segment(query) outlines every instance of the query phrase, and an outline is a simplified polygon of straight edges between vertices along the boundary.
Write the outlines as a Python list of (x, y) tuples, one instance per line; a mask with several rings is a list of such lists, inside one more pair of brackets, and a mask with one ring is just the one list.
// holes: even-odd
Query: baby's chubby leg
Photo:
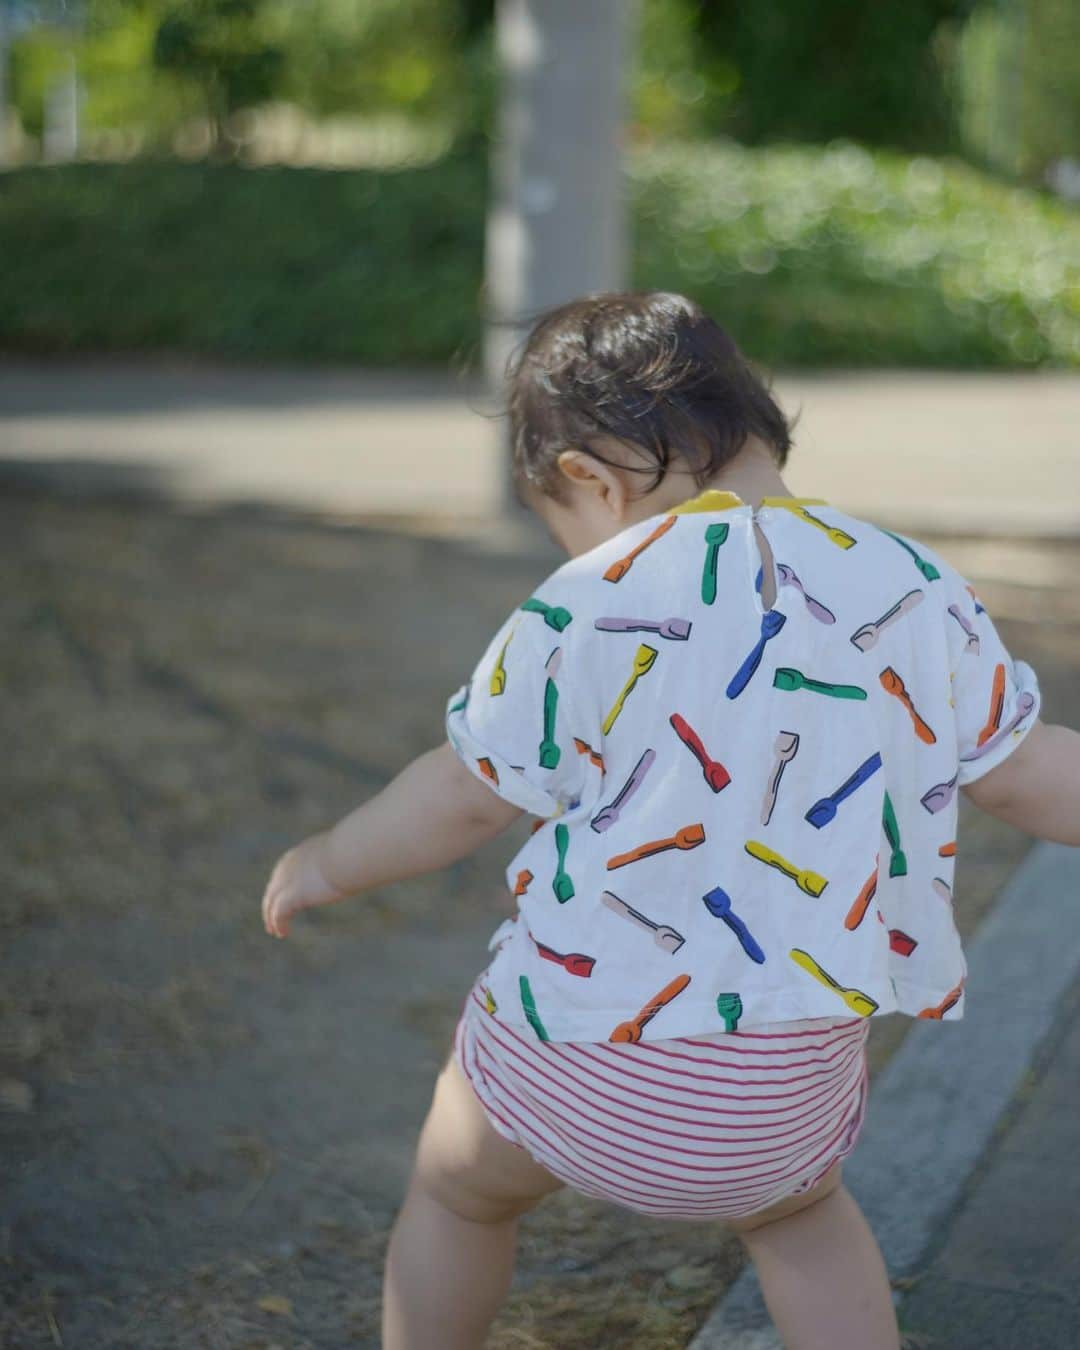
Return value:
[(507, 1294), (514, 1269), (517, 1218), (563, 1184), (492, 1128), (458, 1064), (451, 1058), (437, 1081), (432, 1105), (421, 1133), (411, 1181), (391, 1237), (384, 1280), (382, 1350), (480, 1350), (488, 1328)]
[(787, 1350), (899, 1350), (899, 1335), (886, 1268), (874, 1236), (853, 1197), (841, 1183), (841, 1165), (837, 1162), (809, 1191), (728, 1225), (741, 1237), (754, 1262), (769, 1311)]

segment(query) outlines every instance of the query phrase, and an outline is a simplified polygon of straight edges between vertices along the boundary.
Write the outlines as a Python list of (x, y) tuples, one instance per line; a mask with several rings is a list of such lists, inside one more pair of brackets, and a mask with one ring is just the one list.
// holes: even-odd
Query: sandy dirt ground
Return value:
[[(441, 736), (441, 711), (498, 624), (558, 560), (533, 540), (519, 551), (272, 511), (176, 509), (165, 504), (84, 502), (13, 492), (0, 505), (4, 784), (4, 884), (0, 891), (0, 1345), (7, 1347), (211, 1347), (215, 1350), (375, 1347), (381, 1257), (426, 1105), (466, 989), (484, 962), (487, 937), (509, 908), (501, 874), (507, 839), (448, 871), (304, 917), (286, 944), (264, 936), (257, 908), (270, 866), (283, 849), (338, 817)], [(563, 1192), (524, 1222), (515, 1290), (490, 1342), (496, 1350), (684, 1347), (743, 1260), (738, 1246), (719, 1225), (657, 1223)], [(1080, 676), (1080, 601), (1068, 584), (1080, 568), (1080, 544), (932, 540), (973, 578), (1015, 652), (1040, 669), (1050, 718), (1068, 719)], [(964, 809), (957, 911), (968, 933), (1027, 847), (1026, 839)], [(872, 1027), (873, 1064), (879, 1068), (909, 1023), (888, 1017)]]

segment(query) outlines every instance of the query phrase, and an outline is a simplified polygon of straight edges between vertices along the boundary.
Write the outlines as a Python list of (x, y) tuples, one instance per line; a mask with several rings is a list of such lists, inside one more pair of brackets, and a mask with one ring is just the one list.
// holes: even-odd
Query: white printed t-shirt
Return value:
[[(933, 551), (813, 499), (769, 498), (755, 511), (732, 494), (709, 490), (665, 515), (644, 520), (556, 570), (499, 630), (467, 684), (448, 702), (446, 734), (466, 766), (501, 797), (542, 820), (506, 871), (519, 911), (492, 938), (497, 951), (482, 981), (499, 1019), (555, 1041), (646, 1040), (850, 1013), (962, 1017), (966, 968), (952, 909), (958, 790), (1006, 758), (1037, 719), (1040, 699), (1034, 672), (1006, 651), (989, 617), (961, 576)], [(755, 519), (772, 551), (776, 601), (764, 610)]]

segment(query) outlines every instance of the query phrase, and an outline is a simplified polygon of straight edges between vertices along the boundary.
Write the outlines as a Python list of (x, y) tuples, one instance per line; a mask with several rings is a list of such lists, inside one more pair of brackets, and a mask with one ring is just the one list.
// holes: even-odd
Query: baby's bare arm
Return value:
[(523, 813), (500, 798), (470, 774), (447, 743), (415, 759), (378, 794), (345, 817), (325, 835), (320, 855), (321, 868), (331, 885), (347, 894), (440, 869), (467, 855), (504, 830)]
[(446, 743), (414, 760), (384, 789), (326, 832), (312, 835), (283, 855), (274, 867), (262, 899), (263, 921), (267, 932), (282, 939), (288, 935), (292, 918), (302, 910), (335, 902), (365, 889), (437, 870), (462, 857), (502, 831), (521, 814), (470, 775)]
[(969, 799), (980, 809), (1037, 837), (1074, 846), (1080, 846), (1080, 734), (1069, 728), (1036, 722), (1021, 744), (1000, 764), (964, 790)]

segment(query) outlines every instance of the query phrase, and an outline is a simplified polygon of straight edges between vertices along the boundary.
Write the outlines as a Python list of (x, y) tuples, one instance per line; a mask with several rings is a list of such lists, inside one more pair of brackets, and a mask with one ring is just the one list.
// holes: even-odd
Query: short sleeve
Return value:
[(590, 749), (584, 742), (576, 742), (572, 730), (569, 664), (561, 632), (550, 627), (538, 613), (519, 610), (507, 620), (489, 645), (468, 683), (447, 702), (446, 731), (450, 744), (467, 768), (501, 798), (527, 812), (547, 819), (561, 814), (580, 798), (584, 782), (584, 760)]
[(947, 620), (954, 629), (950, 650), (958, 651), (951, 680), (959, 756), (958, 781), (961, 787), (976, 781), (1007, 758), (1037, 721), (1041, 702), (1037, 678), (1029, 664), (1011, 657), (991, 619), (964, 578), (948, 569), (943, 574), (949, 600)]

